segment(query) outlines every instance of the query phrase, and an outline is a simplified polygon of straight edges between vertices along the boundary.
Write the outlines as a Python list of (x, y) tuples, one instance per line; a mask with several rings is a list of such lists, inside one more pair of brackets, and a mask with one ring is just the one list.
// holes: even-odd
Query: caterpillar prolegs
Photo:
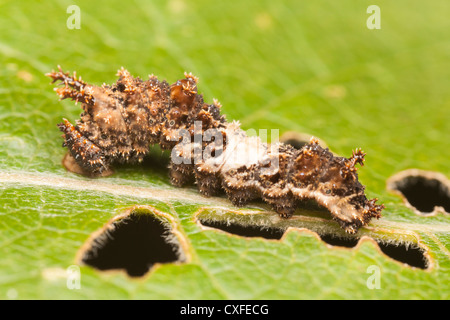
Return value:
[(281, 143), (264, 144), (259, 137), (248, 137), (236, 121), (228, 122), (220, 111), (221, 105), (215, 99), (212, 105), (205, 103), (202, 95), (197, 92), (197, 78), (190, 74), (171, 85), (152, 75), (145, 81), (132, 75), (125, 69), (120, 69), (117, 74), (119, 78), (115, 84), (98, 86), (87, 84), (74, 74), (64, 73), (59, 66), (59, 71), (46, 74), (55, 82), (60, 81), (61, 87), (54, 89), (62, 99), (70, 98), (81, 103), (84, 112), (74, 126), (66, 119), (58, 125), (63, 134), (65, 146), (81, 168), (93, 175), (101, 174), (115, 163), (130, 163), (141, 162), (153, 144), (157, 144), (163, 149), (170, 149), (172, 155), (169, 167), (171, 183), (176, 186), (182, 186), (194, 179), (200, 192), (206, 196), (212, 196), (223, 190), (234, 205), (242, 206), (254, 199), (262, 198), (283, 218), (291, 218), (300, 200), (312, 199), (329, 210), (334, 218), (347, 233), (356, 233), (361, 226), (367, 225), (372, 218), (379, 218), (384, 205), (376, 205), (377, 199), (367, 200), (364, 191), (365, 187), (359, 182), (356, 165), (363, 165), (365, 153), (359, 149), (353, 152), (350, 158), (335, 156), (326, 148), (321, 147), (315, 138), (300, 149)]

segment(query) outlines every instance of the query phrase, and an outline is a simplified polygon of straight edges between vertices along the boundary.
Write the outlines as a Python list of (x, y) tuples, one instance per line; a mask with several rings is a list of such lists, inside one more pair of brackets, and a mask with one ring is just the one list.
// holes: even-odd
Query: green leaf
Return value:
[[(81, 29), (69, 29), (67, 25), (69, 1), (23, 2), (6, 1), (0, 4), (3, 15), (0, 25), (0, 160), (0, 299), (122, 298), (185, 299), (450, 299), (450, 226), (448, 214), (421, 216), (405, 205), (401, 197), (386, 189), (386, 180), (398, 172), (411, 168), (440, 172), (449, 177), (450, 140), (449, 129), (450, 78), (449, 5), (447, 0), (418, 1), (377, 1), (381, 11), (381, 30), (366, 28), (368, 2), (341, 1), (285, 2), (264, 1), (190, 2), (179, 0), (149, 2), (138, 0), (131, 3), (115, 1), (76, 1), (81, 11)], [(145, 78), (152, 73), (171, 82), (182, 77), (185, 70), (200, 77), (199, 88), (206, 100), (219, 99), (228, 120), (240, 120), (244, 129), (279, 129), (281, 133), (292, 130), (319, 137), (337, 154), (348, 157), (357, 146), (367, 153), (366, 165), (358, 174), (369, 196), (379, 198), (386, 206), (381, 219), (360, 230), (361, 241), (351, 249), (327, 245), (317, 234), (347, 237), (327, 213), (313, 208), (300, 208), (292, 220), (281, 220), (260, 201), (238, 210), (223, 197), (204, 198), (192, 187), (179, 189), (170, 185), (164, 165), (164, 158), (158, 150), (153, 150), (153, 159), (140, 166), (120, 166), (111, 177), (89, 179), (66, 171), (61, 164), (65, 151), (56, 125), (63, 117), (73, 120), (79, 118), (80, 108), (69, 101), (59, 102), (44, 74), (58, 65), (65, 70), (75, 70), (88, 82), (96, 84), (115, 82), (117, 69), (124, 65), (134, 76)], [(122, 272), (101, 272), (88, 266), (81, 266), (81, 289), (68, 289), (68, 267), (78, 264), (77, 254), (89, 237), (115, 217), (136, 206), (142, 206), (147, 213), (158, 212), (171, 217), (187, 247), (188, 262), (157, 265), (142, 279), (131, 278)], [(288, 229), (281, 240), (242, 237), (200, 225), (200, 219)], [(401, 245), (418, 245), (425, 250), (429, 265), (427, 269), (415, 268), (392, 259), (379, 250), (377, 242)], [(373, 265), (380, 271), (380, 289), (370, 287)]]

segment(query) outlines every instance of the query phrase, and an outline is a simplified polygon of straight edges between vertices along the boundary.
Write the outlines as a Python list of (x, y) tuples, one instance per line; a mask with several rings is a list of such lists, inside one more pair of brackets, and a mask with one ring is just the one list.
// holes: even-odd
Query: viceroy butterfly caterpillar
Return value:
[[(291, 218), (300, 200), (312, 199), (329, 210), (334, 218), (347, 233), (356, 233), (361, 226), (367, 225), (372, 218), (380, 218), (384, 206), (376, 204), (377, 199), (368, 200), (364, 193), (365, 187), (359, 182), (356, 165), (363, 165), (365, 153), (359, 149), (353, 152), (350, 158), (335, 156), (314, 138), (299, 150), (287, 144), (277, 144), (277, 152), (257, 137), (248, 137), (239, 127), (239, 122), (228, 122), (220, 112), (221, 104), (215, 100), (213, 104), (205, 103), (202, 95), (197, 92), (198, 79), (191, 74), (171, 85), (165, 81), (159, 81), (153, 74), (145, 81), (132, 75), (122, 67), (117, 74), (119, 78), (115, 84), (98, 86), (87, 84), (74, 74), (64, 73), (60, 67), (58, 71), (45, 74), (55, 81), (60, 81), (61, 87), (54, 89), (62, 99), (70, 98), (82, 104), (83, 112), (75, 126), (65, 119), (58, 126), (63, 133), (64, 145), (81, 168), (93, 175), (101, 174), (115, 163), (130, 163), (141, 162), (152, 144), (157, 144), (163, 149), (168, 149), (185, 160), (195, 160), (191, 149), (179, 148), (180, 136), (176, 135), (181, 129), (188, 133), (187, 140), (202, 151), (209, 147), (214, 156), (196, 161), (171, 162), (169, 166), (171, 183), (176, 186), (182, 186), (194, 178), (200, 192), (206, 196), (212, 196), (223, 190), (234, 205), (241, 206), (254, 199), (261, 198), (272, 207), (283, 218)], [(214, 128), (223, 139), (221, 144), (202, 140), (198, 143), (194, 138), (199, 131), (195, 126), (200, 121), (200, 134)], [(245, 146), (254, 155), (248, 161), (231, 161), (240, 151), (240, 146)], [(277, 162), (278, 166), (273, 171), (267, 167), (272, 162)]]

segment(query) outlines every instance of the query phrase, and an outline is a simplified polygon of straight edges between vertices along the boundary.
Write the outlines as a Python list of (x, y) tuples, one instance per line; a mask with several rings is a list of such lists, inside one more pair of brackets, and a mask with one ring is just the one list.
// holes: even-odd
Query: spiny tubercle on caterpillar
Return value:
[[(62, 99), (70, 98), (81, 103), (84, 111), (74, 127), (67, 119), (58, 125), (63, 134), (65, 146), (81, 168), (93, 175), (99, 175), (115, 163), (133, 163), (142, 161), (152, 144), (159, 144), (162, 149), (168, 149), (186, 162), (174, 161), (173, 156), (169, 165), (171, 182), (174, 186), (182, 186), (194, 178), (200, 192), (206, 196), (213, 196), (223, 189), (234, 205), (242, 206), (251, 200), (259, 198), (270, 204), (280, 217), (287, 218), (292, 216), (300, 200), (313, 199), (330, 211), (334, 218), (347, 233), (356, 233), (361, 226), (367, 225), (372, 218), (379, 218), (384, 206), (375, 204), (377, 199), (367, 200), (364, 191), (365, 187), (359, 182), (355, 164), (363, 165), (365, 155), (360, 149), (353, 152), (350, 158), (338, 157), (320, 146), (314, 138), (300, 149), (280, 143), (274, 148), (257, 137), (248, 137), (237, 122), (227, 122), (225, 116), (220, 113), (220, 104), (215, 99), (213, 104), (205, 103), (202, 95), (197, 93), (197, 78), (190, 73), (170, 86), (166, 81), (159, 81), (153, 74), (145, 81), (133, 76), (123, 68), (118, 71), (119, 78), (116, 84), (98, 86), (86, 84), (74, 74), (64, 73), (59, 66), (59, 71), (45, 74), (64, 86), (54, 89)], [(213, 128), (220, 134), (213, 142), (195, 139), (199, 132), (198, 124), (200, 120), (200, 135)], [(209, 153), (214, 156), (198, 159), (192, 149), (200, 148), (200, 154), (210, 148)], [(180, 129), (188, 133), (188, 148), (179, 142), (184, 138), (179, 136)], [(242, 148), (247, 150), (246, 157), (241, 156)]]

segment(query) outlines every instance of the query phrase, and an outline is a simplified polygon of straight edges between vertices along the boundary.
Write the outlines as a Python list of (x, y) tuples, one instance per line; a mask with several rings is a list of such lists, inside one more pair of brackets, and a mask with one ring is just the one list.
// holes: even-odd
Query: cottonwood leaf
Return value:
[[(369, 30), (366, 25), (368, 3), (316, 1), (312, 3), (286, 2), (188, 2), (181, 0), (153, 3), (137, 0), (130, 4), (117, 1), (77, 1), (81, 14), (80, 29), (69, 29), (67, 25), (69, 1), (48, 1), (44, 3), (10, 2), (2, 4), (3, 18), (0, 22), (0, 118), (0, 299), (73, 299), (84, 298), (121, 299), (313, 299), (320, 298), (355, 299), (449, 299), (450, 227), (448, 212), (424, 216), (416, 213), (396, 194), (386, 188), (387, 180), (396, 173), (411, 168), (437, 172), (449, 177), (450, 140), (448, 122), (450, 48), (445, 30), (449, 30), (448, 1), (380, 1), (382, 29)], [(76, 70), (87, 82), (98, 84), (115, 82), (115, 71), (124, 65), (133, 75), (143, 78), (152, 73), (171, 82), (182, 77), (185, 70), (200, 77), (199, 90), (208, 102), (219, 98), (228, 120), (240, 120), (244, 129), (279, 129), (281, 133), (294, 131), (321, 138), (336, 154), (348, 157), (359, 146), (367, 153), (366, 164), (358, 173), (369, 197), (378, 197), (386, 206), (381, 219), (360, 230), (358, 245), (350, 248), (326, 244), (319, 235), (342, 237), (355, 244), (358, 239), (348, 238), (326, 212), (311, 205), (300, 208), (293, 219), (282, 220), (260, 201), (237, 209), (224, 197), (204, 198), (192, 186), (180, 189), (170, 185), (166, 168), (167, 155), (154, 148), (151, 158), (141, 165), (117, 167), (113, 176), (93, 179), (67, 172), (61, 163), (65, 151), (56, 125), (63, 117), (73, 120), (79, 118), (80, 108), (69, 101), (59, 102), (44, 74), (58, 65), (65, 70)], [(144, 278), (131, 278), (124, 272), (103, 272), (79, 263), (78, 257), (89, 238), (115, 217), (134, 208), (144, 214), (156, 213), (170, 218), (185, 246), (186, 262), (156, 265)], [(270, 240), (259, 237), (244, 237), (201, 225), (200, 221), (286, 231), (280, 240)], [(425, 269), (397, 261), (379, 249), (379, 244), (403, 247), (420, 246), (427, 263)], [(80, 268), (79, 288), (69, 286), (72, 265)], [(379, 282), (375, 282), (373, 270), (379, 270)]]

